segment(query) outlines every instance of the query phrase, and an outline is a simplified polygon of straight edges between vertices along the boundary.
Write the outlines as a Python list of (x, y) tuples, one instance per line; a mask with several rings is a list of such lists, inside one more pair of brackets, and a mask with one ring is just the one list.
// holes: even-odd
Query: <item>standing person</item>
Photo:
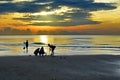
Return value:
[(26, 53), (26, 42), (23, 42), (22, 47), (23, 45), (23, 52)]
[(54, 51), (56, 47), (56, 46), (49, 44), (48, 43), (49, 51), (50, 53), (51, 51), (51, 56), (54, 56)]
[(28, 53), (28, 49), (29, 43), (27, 39), (25, 43), (26, 53)]
[(26, 42), (23, 42), (23, 48), (25, 51), (26, 46)]

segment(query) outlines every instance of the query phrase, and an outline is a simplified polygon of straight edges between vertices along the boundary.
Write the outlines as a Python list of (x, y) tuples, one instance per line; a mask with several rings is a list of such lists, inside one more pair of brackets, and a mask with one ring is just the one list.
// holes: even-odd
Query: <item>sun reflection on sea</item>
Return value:
[(48, 39), (46, 35), (42, 35), (41, 37), (40, 35), (40, 42), (47, 44), (48, 43)]

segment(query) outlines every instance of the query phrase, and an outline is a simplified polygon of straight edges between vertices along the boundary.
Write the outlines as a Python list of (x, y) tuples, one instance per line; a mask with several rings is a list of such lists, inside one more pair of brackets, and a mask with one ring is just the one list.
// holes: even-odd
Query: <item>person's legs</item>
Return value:
[(28, 47), (26, 47), (26, 53), (28, 53)]
[(39, 56), (41, 56), (41, 53), (39, 51)]
[(39, 54), (35, 52), (36, 53), (34, 53), (36, 57), (37, 55)]
[(37, 54), (34, 55), (37, 56)]
[(51, 56), (54, 56), (54, 49), (52, 49), (51, 54)]

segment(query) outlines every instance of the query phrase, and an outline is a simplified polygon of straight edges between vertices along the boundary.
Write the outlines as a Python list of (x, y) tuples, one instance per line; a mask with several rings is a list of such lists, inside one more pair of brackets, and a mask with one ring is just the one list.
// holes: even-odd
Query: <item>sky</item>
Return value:
[(83, 34), (87, 35), (92, 34), (99, 35), (97, 34), (104, 35), (120, 35), (120, 0), (1, 0), (0, 3), (0, 33), (1, 35), (6, 34)]

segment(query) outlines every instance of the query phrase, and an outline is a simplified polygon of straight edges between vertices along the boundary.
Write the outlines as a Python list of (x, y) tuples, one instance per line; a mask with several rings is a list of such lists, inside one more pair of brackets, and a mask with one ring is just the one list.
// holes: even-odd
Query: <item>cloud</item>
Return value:
[(31, 30), (29, 29), (23, 30), (15, 29), (8, 27), (6, 27), (2, 30), (0, 30), (0, 35), (20, 35), (29, 34), (27, 35), (32, 34)]
[(24, 16), (20, 18), (12, 18), (16, 20), (26, 21), (30, 23), (28, 25), (46, 26), (72, 26), (88, 24), (97, 24), (101, 22), (99, 22), (90, 20), (89, 17), (91, 15), (90, 12), (93, 11), (106, 10), (115, 9), (116, 7), (111, 5), (110, 3), (95, 3), (94, 0), (43, 0), (13, 0), (9, 1), (7, 0), (3, 0), (5, 1), (0, 1), (0, 13), (8, 13), (13, 12), (24, 13), (28, 13), (29, 15)]
[[(109, 5), (111, 4), (101, 3), (94, 3), (93, 0), (72, 0), (74, 1), (70, 0), (43, 0), (45, 1), (41, 0), (19, 0), (9, 1), (5, 0), (7, 1), (3, 0), (5, 1), (0, 1), (0, 12), (10, 12), (8, 11), (19, 12), (37, 12), (42, 9), (45, 9), (46, 5), (47, 7), (48, 5), (52, 7), (52, 9), (57, 8), (59, 6), (70, 6), (72, 7), (81, 8), (85, 10), (92, 10), (107, 9), (113, 9), (116, 7)], [(4, 10), (5, 8), (5, 11)]]

